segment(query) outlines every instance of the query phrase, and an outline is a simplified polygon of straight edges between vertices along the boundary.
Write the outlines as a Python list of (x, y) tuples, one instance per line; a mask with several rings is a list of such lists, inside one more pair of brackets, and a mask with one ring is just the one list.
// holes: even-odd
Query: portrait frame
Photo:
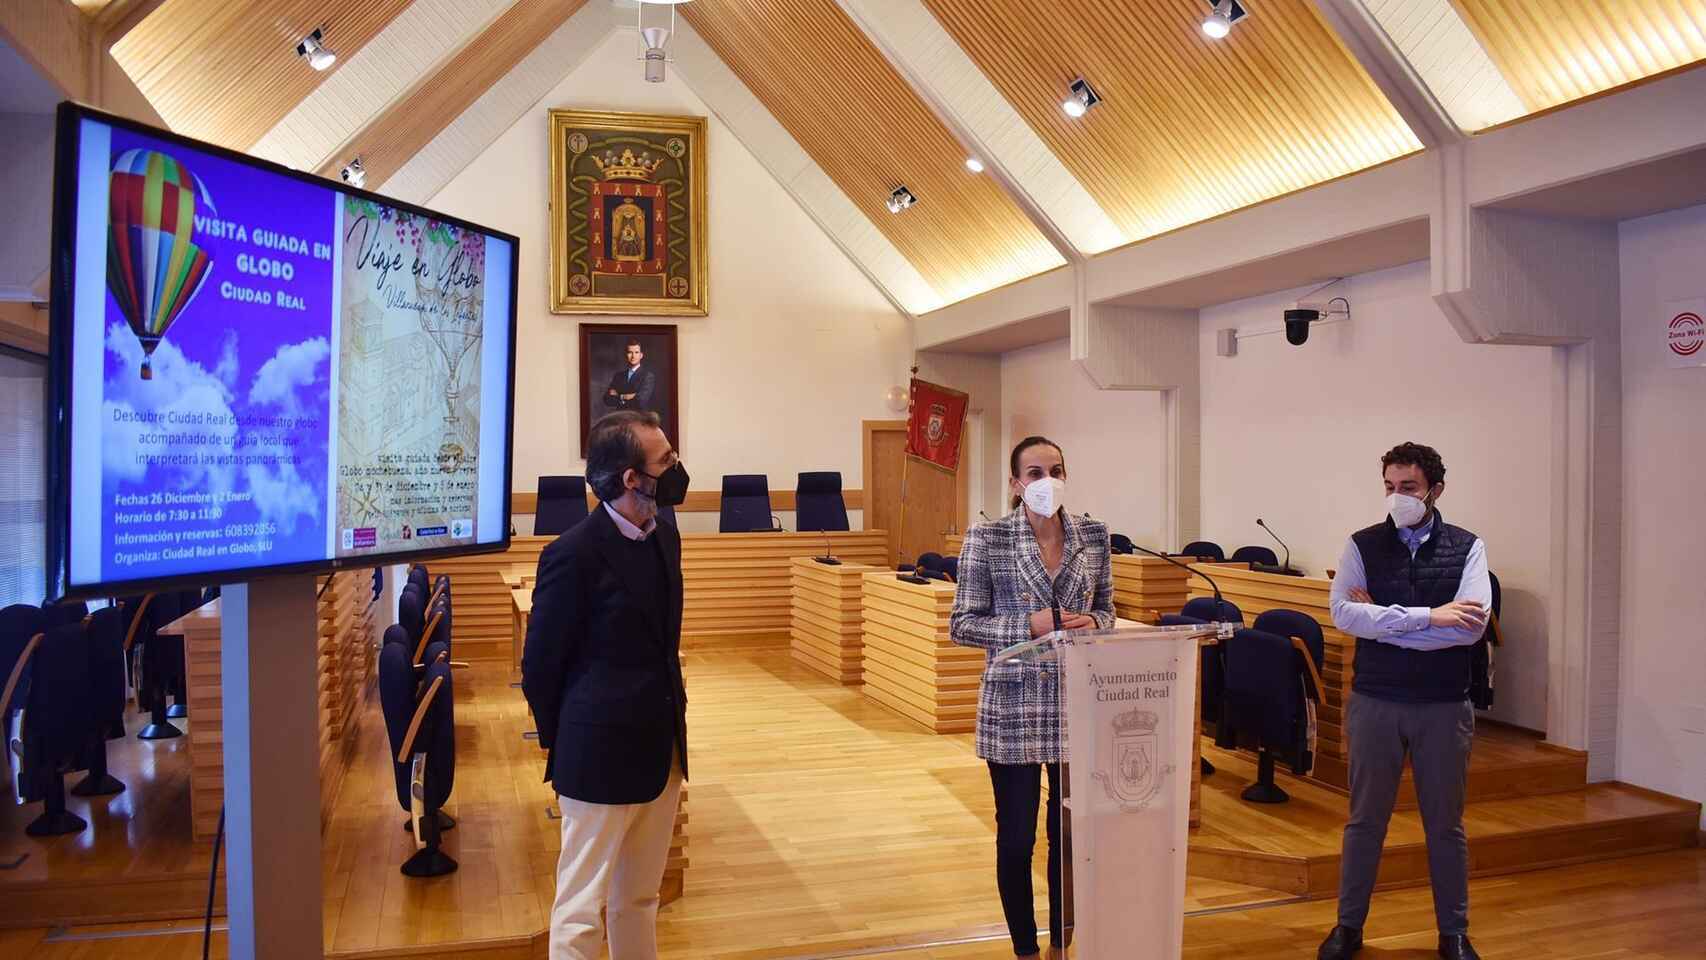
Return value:
[[(625, 324), (581, 323), (579, 327), (579, 372), (580, 448), (582, 459), (586, 454), (591, 427), (601, 416), (619, 409), (647, 409), (659, 413), (664, 432), (677, 451), (681, 450), (679, 388), (681, 361), (677, 326), (673, 324)], [(626, 370), (625, 353), (626, 341), (637, 338), (641, 345), (643, 370), (650, 363), (655, 379), (653, 401), (642, 408), (623, 404), (612, 406), (604, 403), (604, 396), (615, 384), (614, 377)]]
[[(550, 270), (550, 310), (558, 314), (656, 316), (706, 316), (708, 312), (708, 261), (706, 187), (707, 118), (570, 109), (550, 109), (549, 114), (551, 253)], [(616, 224), (632, 225), (636, 231), (621, 238), (611, 233)]]

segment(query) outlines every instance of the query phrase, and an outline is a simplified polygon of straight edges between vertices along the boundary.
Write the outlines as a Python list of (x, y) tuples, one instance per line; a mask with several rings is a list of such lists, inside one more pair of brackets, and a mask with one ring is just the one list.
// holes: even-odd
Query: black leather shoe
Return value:
[[(1348, 960), (1362, 948), (1362, 930), (1337, 925), (1318, 949), (1317, 960)], [(1442, 938), (1442, 950), (1444, 942)]]
[(1471, 944), (1467, 935), (1443, 935), (1439, 936), (1438, 952), (1440, 956), (1446, 960), (1481, 960)]

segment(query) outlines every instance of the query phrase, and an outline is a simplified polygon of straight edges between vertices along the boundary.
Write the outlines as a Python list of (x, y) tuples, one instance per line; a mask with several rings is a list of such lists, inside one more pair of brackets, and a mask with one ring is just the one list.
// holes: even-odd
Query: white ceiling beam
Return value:
[(1068, 263), (1081, 263), (1087, 255), (1118, 245), (1125, 238), (1108, 216), (919, 0), (837, 0), (838, 5), (967, 151), (984, 163), (986, 173), (994, 178)]
[(1323, 18), (1338, 35), (1348, 51), (1361, 65), (1425, 147), (1432, 148), (1462, 141), (1464, 134), (1402, 52), (1360, 0), (1315, 0), (1315, 5)]

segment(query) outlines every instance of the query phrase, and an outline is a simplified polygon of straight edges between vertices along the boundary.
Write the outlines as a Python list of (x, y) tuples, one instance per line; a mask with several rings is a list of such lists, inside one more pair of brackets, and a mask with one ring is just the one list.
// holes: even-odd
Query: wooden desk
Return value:
[[(322, 831), (329, 824), (332, 808), (356, 743), (355, 724), (373, 678), (374, 655), (371, 571), (345, 571), (334, 575), (329, 588), (324, 577), (315, 579), (320, 589), (318, 631), (313, 639), (319, 682), (319, 753)], [(181, 633), (185, 639), (186, 678), (190, 710), (187, 739), (191, 762), (192, 836), (197, 840), (213, 839), (224, 796), (223, 770), (222, 603), (216, 599), (160, 629), (165, 634)]]
[(863, 692), (875, 702), (937, 733), (960, 733), (974, 730), (979, 683), (985, 658), (983, 650), (953, 645), (948, 630), (955, 589), (953, 584), (932, 580), (925, 584), (904, 583), (887, 571), (862, 576), (863, 662)]
[[(822, 554), (827, 539), (835, 556), (845, 561), (884, 566), (888, 534), (880, 530), (829, 533), (682, 534), (684, 591), (683, 646), (688, 650), (787, 645), (790, 635), (791, 613), (790, 561), (794, 557)], [(453, 578), (456, 600), (455, 641), (462, 660), (513, 660), (515, 603), (504, 573), (514, 568), (536, 569), (540, 553), (555, 537), (515, 537), (507, 552), (434, 560), (428, 564), (431, 574), (448, 573)]]
[(795, 557), (791, 565), (791, 647), (793, 659), (806, 667), (847, 685), (861, 684), (863, 675), (863, 575), (880, 571), (872, 565), (847, 562), (837, 565), (826, 565), (808, 557)]
[(943, 557), (959, 557), (962, 551), (965, 534), (948, 534), (944, 536), (944, 545), (942, 553)]
[[(1238, 606), (1248, 626), (1262, 613), (1272, 609), (1291, 609), (1305, 614), (1321, 625), (1324, 641), (1324, 663), (1320, 672), (1326, 689), (1318, 713), (1318, 733), (1315, 767), (1311, 777), (1340, 789), (1348, 789), (1348, 769), (1343, 715), (1350, 691), (1355, 640), (1334, 627), (1329, 604), (1330, 579), (1307, 577), (1291, 577), (1242, 569), (1230, 564), (1212, 564), (1210, 572), (1220, 586), (1223, 598)], [(1189, 578), (1190, 597), (1213, 597), (1211, 587), (1199, 576)]]

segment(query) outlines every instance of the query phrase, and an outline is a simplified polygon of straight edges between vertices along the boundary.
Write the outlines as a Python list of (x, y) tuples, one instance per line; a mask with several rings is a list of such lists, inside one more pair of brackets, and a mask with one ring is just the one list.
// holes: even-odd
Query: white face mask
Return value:
[(1062, 506), (1064, 501), (1065, 485), (1063, 480), (1053, 477), (1043, 477), (1027, 485), (1023, 493), (1023, 501), (1032, 512), (1043, 517), (1052, 517)]
[(1399, 527), (1411, 527), (1423, 521), (1429, 511), (1425, 501), (1406, 494), (1392, 493), (1387, 496), (1386, 501), (1387, 511), (1393, 522)]

